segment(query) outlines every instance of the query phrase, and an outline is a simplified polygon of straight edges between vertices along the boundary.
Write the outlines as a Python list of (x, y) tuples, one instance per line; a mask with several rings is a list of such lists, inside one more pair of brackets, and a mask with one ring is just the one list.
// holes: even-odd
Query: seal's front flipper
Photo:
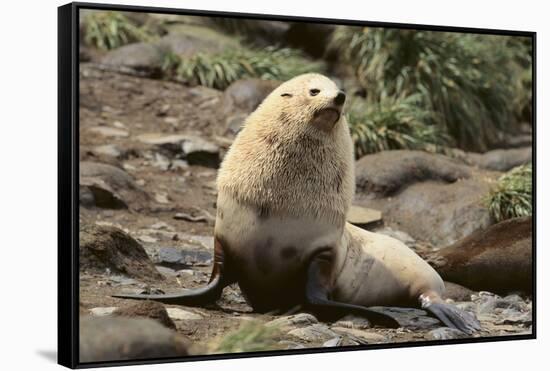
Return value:
[(329, 290), (328, 279), (330, 276), (330, 266), (332, 258), (329, 253), (322, 252), (311, 260), (307, 273), (306, 292), (306, 302), (305, 307), (313, 312), (322, 320), (327, 320), (331, 321), (336, 320), (348, 314), (352, 314), (367, 318), (373, 325), (379, 325), (384, 327), (395, 328), (401, 327), (399, 323), (393, 318), (376, 310), (361, 306), (329, 300)]
[(197, 306), (209, 304), (214, 302), (220, 298), (224, 287), (230, 285), (233, 281), (228, 273), (225, 264), (224, 253), (223, 246), (216, 237), (215, 244), (214, 263), (209, 283), (205, 286), (200, 288), (187, 290), (177, 294), (155, 295), (112, 295), (112, 297), (119, 298), (141, 300), (152, 300), (161, 302), (166, 304), (170, 304), (190, 306)]
[(470, 335), (481, 329), (480, 323), (474, 315), (470, 313), (460, 309), (453, 305), (445, 302), (441, 299), (439, 295), (432, 293), (422, 294), (419, 299), (421, 303), (422, 308), (429, 312), (430, 314), (438, 319), (448, 327), (456, 329)]

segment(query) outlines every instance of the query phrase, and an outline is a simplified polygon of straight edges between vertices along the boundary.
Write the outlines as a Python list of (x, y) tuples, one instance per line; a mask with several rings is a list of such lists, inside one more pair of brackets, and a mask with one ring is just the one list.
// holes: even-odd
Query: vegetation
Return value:
[(394, 149), (429, 149), (434, 150), (448, 142), (447, 136), (437, 127), (430, 124), (430, 112), (420, 108), (418, 103), (421, 98), (418, 93), (404, 98), (384, 97), (378, 102), (367, 105), (362, 99), (357, 99), (351, 103), (348, 109), (347, 118), (355, 145), (355, 153), (357, 157), (370, 153)]
[(267, 350), (274, 350), (282, 348), (277, 344), (276, 337), (278, 330), (275, 328), (266, 326), (261, 323), (251, 321), (253, 322), (246, 323), (237, 330), (223, 337), (220, 342), (212, 346), (212, 353), (224, 353), (249, 352)]
[(344, 62), (353, 66), (358, 83), (367, 90), (367, 101), (377, 103), (384, 97), (418, 95), (419, 108), (430, 112), (428, 124), (436, 125), (453, 139), (454, 143), (463, 149), (484, 151), (489, 148), (492, 140), (499, 132), (508, 131), (517, 123), (516, 118), (526, 116), (520, 113), (526, 106), (530, 106), (530, 41), (504, 36), (462, 34), (442, 32), (370, 28), (339, 27), (335, 33), (331, 42), (332, 48), (337, 48)]
[(299, 51), (288, 48), (279, 49), (272, 47), (261, 49), (249, 49), (243, 48), (227, 50), (218, 54), (211, 54), (199, 53), (189, 58), (183, 58), (171, 53), (166, 55), (163, 69), (167, 74), (175, 75), (178, 79), (218, 89), (224, 89), (233, 82), (240, 79), (253, 77), (271, 80), (286, 80), (297, 75), (307, 72), (320, 72), (323, 68), (323, 64), (312, 62), (304, 57)]
[(111, 11), (96, 11), (87, 15), (83, 20), (84, 26), (84, 40), (86, 44), (95, 46), (100, 49), (107, 50), (116, 48), (132, 42), (141, 41), (150, 41), (154, 36), (147, 28), (138, 26), (122, 13)]
[(496, 188), (490, 194), (486, 202), (493, 218), (498, 222), (507, 219), (531, 215), (532, 213), (532, 163), (514, 168), (499, 179)]

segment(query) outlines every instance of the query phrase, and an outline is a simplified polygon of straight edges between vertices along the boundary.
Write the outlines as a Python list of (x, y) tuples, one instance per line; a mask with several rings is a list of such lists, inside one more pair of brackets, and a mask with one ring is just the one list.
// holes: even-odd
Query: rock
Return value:
[(187, 24), (176, 24), (167, 26), (169, 34), (161, 38), (156, 44), (162, 49), (184, 58), (188, 58), (192, 57), (198, 53), (209, 54), (216, 54), (230, 48), (235, 48), (239, 47), (239, 43), (235, 39), (213, 29), (214, 28)]
[(105, 156), (119, 158), (122, 154), (122, 153), (121, 149), (117, 146), (113, 144), (107, 144), (109, 145), (105, 145), (97, 146), (92, 149), (92, 153), (97, 156)]
[(174, 219), (179, 220), (185, 220), (191, 222), (208, 222), (209, 219), (204, 215), (193, 216), (193, 215), (187, 213), (181, 212), (174, 214)]
[(365, 156), (358, 161), (356, 167), (356, 175), (357, 189), (356, 202), (361, 205), (382, 211), (386, 225), (398, 230), (404, 230), (415, 239), (427, 242), (439, 247), (446, 246), (480, 229), (485, 228), (493, 223), (490, 214), (482, 201), (492, 187), (491, 177), (496, 178), (496, 174), (482, 173), (478, 174), (474, 169), (444, 156), (416, 151), (399, 150), (397, 151), (387, 151)]
[(356, 164), (356, 180), (357, 190), (373, 197), (388, 196), (394, 194), (412, 184), (429, 180), (436, 180), (451, 183), (471, 177), (471, 172), (468, 167), (453, 159), (442, 155), (410, 150), (394, 150), (380, 152), (373, 154), (367, 155), (358, 160)]
[(445, 282), (445, 289), (444, 298), (449, 299), (456, 301), (470, 301), (472, 296), (475, 292), (463, 286), (450, 282)]
[(429, 255), (428, 261), (446, 281), (454, 282), (474, 290), (484, 290), (499, 293), (507, 293), (517, 291), (532, 293), (532, 217), (525, 217), (507, 220), (475, 233), (446, 248), (434, 252)]
[(265, 324), (266, 326), (281, 327), (305, 326), (314, 324), (319, 322), (316, 317), (308, 313), (299, 313), (299, 314), (281, 317), (268, 322)]
[(221, 160), (220, 157), (220, 148), (215, 144), (199, 137), (187, 137), (182, 144), (182, 148), (185, 160), (191, 165), (199, 165), (214, 168), (218, 168)]
[(144, 76), (157, 77), (161, 75), (166, 51), (163, 47), (151, 43), (143, 42), (139, 42), (126, 45), (107, 52), (101, 60), (102, 64), (115, 67), (119, 69), (132, 71)]
[(326, 347), (334, 347), (342, 345), (343, 340), (342, 337), (336, 337), (334, 338), (329, 340), (322, 344), (324, 345), (321, 346)]
[(195, 250), (186, 250), (170, 247), (161, 247), (158, 254), (158, 261), (159, 263), (170, 267), (183, 268), (189, 267), (195, 265), (210, 265), (212, 259), (212, 255), (209, 251)]
[(129, 132), (125, 130), (110, 127), (106, 126), (96, 126), (88, 129), (87, 130), (88, 132), (95, 133), (108, 138), (125, 138), (129, 136)]
[(176, 326), (169, 316), (166, 309), (161, 303), (153, 301), (145, 300), (147, 301), (140, 301), (135, 304), (131, 304), (117, 309), (111, 314), (118, 316), (127, 317), (143, 317), (152, 319), (158, 322), (164, 326), (171, 329), (175, 330)]
[(110, 315), (118, 309), (117, 307), (96, 307), (89, 310), (89, 312), (94, 316), (101, 317)]
[(129, 360), (174, 357), (180, 357), (188, 355), (189, 343), (184, 337), (152, 320), (143, 318), (138, 319), (117, 317), (107, 317), (97, 318), (85, 316), (80, 318), (79, 362), (98, 362), (120, 360)]
[(167, 135), (162, 133), (148, 133), (137, 136), (136, 139), (141, 142), (146, 144), (159, 146), (172, 152), (177, 153), (181, 151), (181, 145), (185, 139), (189, 138), (187, 135), (179, 134), (171, 134)]
[(305, 341), (312, 342), (323, 342), (329, 339), (338, 336), (324, 324), (317, 323), (312, 325), (302, 328), (295, 329), (288, 332), (288, 334)]
[(360, 226), (380, 221), (382, 218), (382, 214), (380, 211), (359, 206), (355, 205), (352, 205), (349, 210), (347, 216), (347, 221), (352, 224)]
[(157, 266), (156, 267), (157, 271), (159, 271), (163, 276), (168, 277), (174, 277), (178, 276), (178, 274), (174, 269), (159, 265)]
[(167, 312), (169, 316), (172, 320), (180, 320), (184, 321), (191, 320), (198, 320), (203, 319), (203, 316), (197, 313), (196, 313), (178, 308), (166, 308)]
[(225, 124), (220, 128), (219, 135), (223, 136), (228, 134), (233, 135), (237, 134), (248, 115), (255, 110), (264, 99), (277, 87), (281, 84), (281, 81), (265, 80), (254, 78), (238, 80), (234, 82), (225, 89), (218, 112), (219, 117)]
[(96, 207), (112, 209), (128, 208), (136, 210), (141, 210), (149, 203), (149, 196), (137, 186), (133, 178), (123, 170), (111, 165), (93, 162), (84, 161), (80, 163), (80, 195), (79, 199), (82, 206), (91, 207), (96, 206)]
[(441, 327), (430, 331), (425, 337), (429, 340), (439, 340), (460, 339), (466, 338), (469, 336), (459, 330), (447, 327)]
[(362, 344), (383, 343), (388, 341), (386, 336), (372, 332), (369, 332), (356, 329), (341, 327), (332, 327), (331, 329), (338, 334), (345, 335), (349, 337), (353, 340), (355, 340)]
[(366, 329), (371, 327), (370, 323), (366, 318), (353, 315), (347, 315), (339, 320), (332, 325), (335, 327), (341, 327), (355, 329)]
[(87, 270), (99, 272), (104, 272), (106, 268), (118, 273), (127, 275), (134, 278), (140, 278), (154, 280), (163, 279), (162, 275), (157, 271), (149, 257), (141, 245), (130, 236), (119, 229), (114, 227), (102, 226), (81, 223), (79, 231), (79, 260), (81, 272)]
[(466, 162), (484, 169), (505, 172), (515, 167), (529, 163), (532, 161), (532, 147), (522, 147), (524, 148), (500, 149), (492, 150), (482, 154), (474, 153), (467, 153), (465, 159)]

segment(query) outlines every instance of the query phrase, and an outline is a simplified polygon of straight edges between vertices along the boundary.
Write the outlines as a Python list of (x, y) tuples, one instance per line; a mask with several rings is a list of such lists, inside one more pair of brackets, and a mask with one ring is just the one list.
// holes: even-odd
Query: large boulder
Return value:
[(156, 44), (144, 42), (139, 42), (126, 45), (112, 50), (106, 53), (100, 61), (100, 63), (122, 71), (133, 72), (145, 76), (156, 77), (160, 75), (166, 53), (166, 49)]
[(265, 80), (254, 78), (244, 79), (232, 83), (224, 92), (219, 110), (219, 116), (222, 123), (219, 134), (222, 135), (236, 135), (240, 129), (248, 115), (255, 110), (264, 99), (277, 87), (281, 84), (281, 81)]
[(524, 148), (501, 149), (497, 149), (486, 152), (482, 154), (472, 153), (467, 153), (465, 160), (469, 163), (477, 166), (481, 168), (496, 171), (500, 171), (505, 172), (515, 167), (529, 163), (532, 161), (532, 147), (522, 147)]
[(488, 227), (492, 222), (491, 215), (483, 203), (483, 199), (490, 190), (492, 181), (498, 174), (481, 171), (463, 164), (459, 161), (441, 155), (409, 150), (383, 151), (382, 152), (365, 156), (356, 163), (356, 182), (357, 186), (356, 203), (382, 211), (386, 225), (398, 230), (405, 231), (415, 239), (428, 242), (440, 247), (444, 247), (480, 229)]
[(144, 318), (102, 317), (91, 317), (85, 316), (80, 318), (79, 362), (96, 362), (145, 359), (171, 357), (189, 356), (189, 342), (184, 337), (153, 320)]
[(102, 273), (107, 269), (114, 273), (120, 273), (135, 278), (150, 280), (159, 280), (164, 278), (156, 269), (153, 263), (142, 246), (134, 239), (118, 228), (106, 226), (100, 226), (93, 224), (85, 224), (81, 223), (79, 231), (79, 255), (80, 271), (93, 271)]
[(125, 171), (117, 167), (107, 164), (88, 161), (82, 161), (80, 164), (80, 196), (79, 198), (81, 206), (90, 207), (97, 207), (111, 209), (115, 209), (128, 208), (136, 210), (142, 209), (148, 205), (150, 199), (148, 195), (137, 186), (133, 178)]
[(503, 294), (518, 291), (530, 294), (532, 290), (533, 271), (532, 260), (532, 234), (533, 226), (531, 217), (525, 217), (506, 220), (475, 233), (447, 247), (434, 252), (429, 255), (428, 260), (445, 280), (456, 283), (474, 290), (488, 291)]
[(239, 47), (238, 41), (210, 28), (193, 25), (178, 24), (167, 27), (168, 34), (154, 41), (133, 43), (112, 50), (106, 53), (99, 62), (114, 69), (151, 77), (160, 77), (162, 73), (162, 68), (167, 56), (174, 55), (185, 58), (189, 58), (199, 53), (215, 54), (231, 48)]

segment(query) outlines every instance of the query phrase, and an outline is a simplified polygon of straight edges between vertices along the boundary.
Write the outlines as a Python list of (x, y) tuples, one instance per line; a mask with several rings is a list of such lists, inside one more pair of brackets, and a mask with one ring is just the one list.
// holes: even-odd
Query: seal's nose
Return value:
[(337, 95), (334, 100), (335, 104), (340, 105), (341, 105), (345, 102), (346, 96), (341, 90)]

